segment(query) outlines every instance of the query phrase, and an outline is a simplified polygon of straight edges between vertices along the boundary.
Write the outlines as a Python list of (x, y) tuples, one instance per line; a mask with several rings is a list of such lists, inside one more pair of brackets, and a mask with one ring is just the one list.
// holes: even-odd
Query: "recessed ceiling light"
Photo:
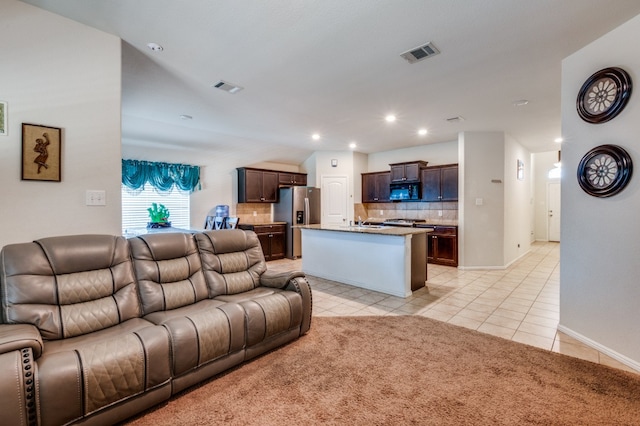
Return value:
[(554, 142), (558, 143), (562, 143), (563, 142), (563, 138), (559, 137), (555, 139), (554, 138)]
[(317, 141), (318, 140), (320, 139), (320, 135), (318, 133), (314, 133), (313, 135), (312, 133), (312, 139)]
[(513, 102), (513, 106), (519, 107), (527, 105), (529, 102), (529, 100), (523, 99), (519, 100), (517, 100)]
[(185, 120), (191, 120), (193, 117), (189, 115), (183, 115), (185, 114), (181, 115), (180, 114), (180, 119)]
[(150, 50), (158, 52), (161, 51), (165, 50), (164, 49), (161, 45), (151, 42), (153, 43), (148, 43), (147, 46)]
[(357, 145), (355, 142), (351, 142), (349, 145), (349, 148), (354, 149), (358, 146)]
[(423, 136), (427, 134), (428, 132), (426, 128), (422, 128), (420, 129), (419, 129), (417, 133), (419, 134), (417, 135)]
[(390, 114), (386, 116), (385, 119), (387, 122), (391, 123), (396, 121), (396, 116), (392, 114)]

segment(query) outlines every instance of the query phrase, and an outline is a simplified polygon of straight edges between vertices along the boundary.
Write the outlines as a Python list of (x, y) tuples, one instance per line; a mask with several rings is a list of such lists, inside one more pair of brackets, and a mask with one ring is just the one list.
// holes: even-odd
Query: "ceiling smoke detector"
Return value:
[(212, 87), (228, 92), (233, 94), (238, 92), (244, 88), (222, 80), (219, 80), (219, 81), (212, 85)]
[(440, 53), (440, 51), (434, 46), (432, 42), (428, 42), (427, 44), (411, 49), (401, 54), (400, 56), (407, 60), (411, 64), (412, 64)]

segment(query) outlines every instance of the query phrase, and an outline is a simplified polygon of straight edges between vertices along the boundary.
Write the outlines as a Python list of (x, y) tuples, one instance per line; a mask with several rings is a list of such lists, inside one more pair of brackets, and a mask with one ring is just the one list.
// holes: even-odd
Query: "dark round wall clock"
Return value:
[(623, 110), (627, 103), (631, 94), (632, 84), (629, 74), (621, 68), (613, 67), (603, 69), (595, 73), (586, 80), (579, 92), (577, 100), (577, 110), (580, 117), (585, 121), (596, 124), (604, 123), (612, 119), (616, 116)]
[(603, 145), (592, 149), (582, 158), (579, 164), (577, 176), (579, 184), (584, 191), (593, 196), (600, 197), (608, 197), (616, 194), (623, 190), (630, 180), (632, 173), (632, 161), (628, 153), (621, 147), (614, 145)]

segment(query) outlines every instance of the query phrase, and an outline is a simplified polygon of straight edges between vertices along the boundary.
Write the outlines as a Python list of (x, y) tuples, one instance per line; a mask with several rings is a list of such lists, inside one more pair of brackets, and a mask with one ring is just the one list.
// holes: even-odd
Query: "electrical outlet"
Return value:
[(253, 215), (254, 217), (257, 216), (257, 211), (253, 211)]
[(438, 216), (441, 217), (443, 216), (443, 212), (442, 210), (438, 210)]
[(379, 210), (379, 215), (382, 216), (383, 216), (383, 210)]

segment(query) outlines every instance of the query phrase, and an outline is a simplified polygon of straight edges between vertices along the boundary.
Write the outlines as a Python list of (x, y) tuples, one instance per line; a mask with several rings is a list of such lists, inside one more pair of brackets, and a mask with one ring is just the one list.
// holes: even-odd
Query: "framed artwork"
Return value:
[(0, 136), (3, 135), (7, 135), (7, 127), (8, 123), (7, 112), (7, 102), (3, 101), (0, 101)]
[(524, 180), (524, 163), (522, 160), (518, 159), (517, 162), (517, 179), (520, 180)]
[(632, 84), (630, 76), (625, 70), (615, 67), (611, 67), (600, 70), (589, 77), (582, 86), (578, 95), (576, 108), (579, 116), (586, 122), (596, 124), (604, 123), (616, 117), (625, 107), (629, 100), (632, 89)]
[(592, 149), (584, 155), (579, 164), (577, 172), (578, 182), (581, 188), (587, 193), (595, 197), (610, 197), (622, 191), (629, 182), (632, 175), (632, 160), (626, 150), (619, 146), (615, 145), (602, 145)]
[(57, 182), (61, 182), (61, 128), (22, 123), (22, 180), (52, 181)]

